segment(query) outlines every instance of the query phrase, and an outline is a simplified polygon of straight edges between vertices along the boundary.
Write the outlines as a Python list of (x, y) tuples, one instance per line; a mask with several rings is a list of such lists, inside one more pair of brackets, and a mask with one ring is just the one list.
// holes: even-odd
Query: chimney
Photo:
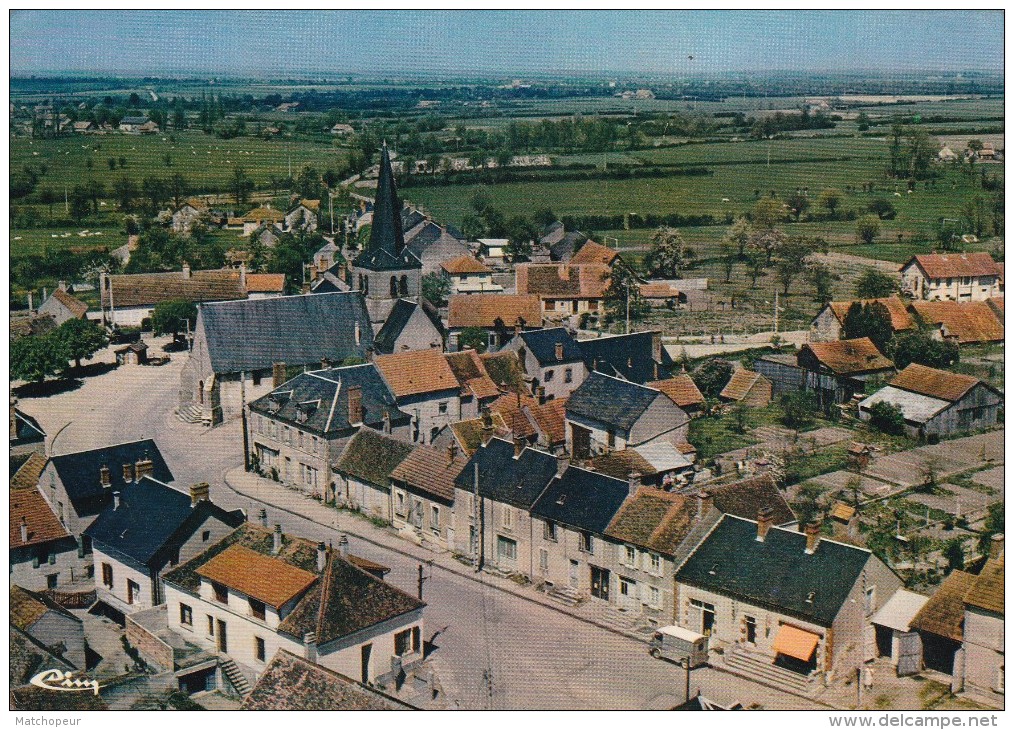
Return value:
[(524, 448), (524, 443), (523, 439), (518, 436), (515, 436), (514, 441), (514, 458), (519, 458)]
[(131, 483), (134, 479), (134, 464), (127, 463), (122, 465), (122, 469), (123, 481), (126, 483)]
[(145, 476), (153, 474), (153, 463), (147, 451), (145, 451), (144, 456), (135, 463), (135, 477), (138, 482)]
[(210, 485), (205, 482), (195, 484), (190, 487), (191, 503), (191, 507), (196, 507), (199, 502), (205, 501), (210, 502)]
[(564, 346), (562, 342), (557, 342), (555, 345), (555, 356), (557, 361), (563, 361), (564, 357)]
[(449, 467), (454, 461), (457, 455), (458, 447), (456, 443), (452, 441), (447, 448), (448, 459), (446, 460)]
[(383, 415), (383, 433), (388, 434), (392, 433), (391, 419), (389, 409), (385, 409)]
[(520, 336), (522, 332), (522, 328), (521, 324), (520, 319), (515, 322), (514, 329), (514, 336)]
[(239, 276), (240, 288), (245, 292), (247, 287), (246, 268), (245, 263), (241, 262), (239, 272)]
[(990, 542), (989, 557), (991, 559), (996, 559), (1002, 556), (1004, 552), (1004, 533), (998, 533), (993, 535)]
[(362, 424), (363, 420), (362, 391), (362, 386), (353, 386), (348, 389), (348, 417), (350, 425), (355, 425)]
[(633, 471), (631, 471), (628, 476), (628, 496), (634, 497), (637, 491), (639, 484), (637, 474)]
[(327, 549), (324, 542), (319, 542), (317, 546), (316, 559), (317, 572), (323, 572), (326, 566), (327, 560)]
[(480, 432), (482, 445), (486, 445), (490, 441), (493, 436), (494, 430), (492, 417), (488, 408), (484, 407), (481, 414), (481, 427)]
[(316, 663), (317, 653), (317, 638), (315, 632), (306, 632), (303, 637), (305, 659), (312, 663)]
[(317, 277), (318, 270), (315, 264), (309, 264), (308, 269), (309, 277), (310, 281), (315, 281)]
[(182, 270), (183, 278), (189, 280), (191, 277), (191, 268), (188, 262), (184, 261), (182, 264)]
[(570, 273), (569, 268), (564, 264), (558, 264), (558, 278), (564, 281), (569, 281), (570, 277)]
[(260, 508), (258, 515), (258, 520), (261, 526), (267, 528), (268, 524), (267, 513), (265, 508)]
[(282, 546), (282, 529), (280, 524), (275, 524), (273, 534), (272, 555), (277, 555), (281, 552)]
[(67, 292), (68, 290), (67, 282), (64, 280), (60, 280), (58, 283), (58, 289), (62, 291)]
[(274, 388), (280, 386), (285, 382), (286, 364), (283, 362), (274, 362), (272, 365), (272, 387)]
[(544, 405), (546, 401), (545, 390), (545, 386), (539, 385), (536, 390), (537, 401), (539, 405)]
[(20, 520), (20, 535), (22, 543), (28, 543), (28, 528), (26, 518), (25, 516), (22, 516)]
[(565, 471), (566, 471), (570, 464), (569, 458), (567, 454), (561, 454), (556, 456), (557, 465), (556, 472), (556, 477), (562, 476)]
[(711, 494), (701, 488), (696, 495), (697, 499), (698, 517), (700, 519), (709, 511), (713, 503), (713, 498)]
[(374, 362), (375, 351), (374, 347), (371, 345), (366, 348), (365, 353), (367, 362)]
[(660, 331), (652, 331), (652, 357), (655, 362), (658, 363), (662, 361), (662, 336)]
[(805, 553), (809, 555), (815, 553), (819, 544), (820, 538), (820, 525), (816, 522), (812, 522), (807, 524), (804, 531), (806, 536), (806, 546)]
[(324, 370), (330, 368), (331, 362), (329, 358), (323, 357), (321, 360), (321, 369)]
[(354, 333), (355, 343), (358, 347), (361, 341), (361, 328), (360, 324), (357, 320), (354, 324)]
[(767, 534), (773, 523), (773, 508), (766, 506), (759, 509), (757, 517), (757, 535), (756, 540), (759, 542), (764, 542)]
[(111, 487), (111, 476), (109, 468), (107, 465), (103, 464), (100, 468), (100, 483), (102, 487)]
[(113, 491), (113, 501), (114, 511), (120, 507), (120, 498), (121, 496), (119, 491)]
[(338, 542), (338, 546), (339, 554), (341, 558), (347, 560), (349, 555), (348, 549), (349, 541), (346, 535), (342, 534)]

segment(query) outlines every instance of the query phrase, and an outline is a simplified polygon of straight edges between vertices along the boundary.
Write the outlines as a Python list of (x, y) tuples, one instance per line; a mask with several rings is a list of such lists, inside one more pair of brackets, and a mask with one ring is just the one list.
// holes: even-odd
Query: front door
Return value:
[(226, 623), (222, 620), (217, 620), (217, 647), (219, 652), (224, 653), (228, 652)]
[(620, 576), (619, 581), (619, 607), (624, 609), (631, 610), (637, 608), (638, 604), (637, 595), (637, 582)]
[(923, 668), (923, 650), (920, 633), (916, 632), (903, 632), (898, 634), (898, 648), (899, 652), (897, 670), (897, 676), (908, 676), (920, 672)]
[(577, 425), (578, 424), (571, 424), (572, 433), (573, 453), (575, 457), (582, 458), (586, 458), (590, 456), (590, 440), (591, 434), (590, 430)]
[(570, 569), (569, 578), (570, 586), (576, 589), (578, 586), (579, 577), (578, 573), (579, 567), (579, 562), (575, 560), (570, 560)]
[(591, 576), (591, 596), (607, 601), (609, 600), (609, 593), (610, 571), (606, 569), (590, 566)]
[(361, 647), (361, 682), (365, 684), (370, 681), (370, 669), (372, 650), (372, 644), (366, 644)]

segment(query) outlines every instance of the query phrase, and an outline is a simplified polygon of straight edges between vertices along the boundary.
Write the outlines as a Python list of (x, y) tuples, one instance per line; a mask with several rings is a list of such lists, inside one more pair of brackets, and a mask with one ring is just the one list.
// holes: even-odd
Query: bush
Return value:
[(882, 432), (891, 435), (903, 435), (905, 431), (905, 422), (903, 414), (900, 408), (893, 404), (882, 401), (874, 404), (870, 409), (870, 421), (872, 425)]
[(818, 410), (818, 405), (816, 397), (812, 392), (804, 391), (783, 394), (780, 402), (784, 413), (782, 421), (786, 426), (797, 430), (812, 423)]
[(733, 369), (731, 364), (723, 360), (712, 359), (705, 362), (692, 374), (692, 379), (703, 395), (707, 398), (716, 398), (728, 382)]

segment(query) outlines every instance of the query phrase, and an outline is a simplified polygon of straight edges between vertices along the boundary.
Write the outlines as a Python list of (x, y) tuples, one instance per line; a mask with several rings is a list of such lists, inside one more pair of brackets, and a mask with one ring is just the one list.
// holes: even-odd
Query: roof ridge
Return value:
[(51, 454), (46, 458), (49, 460), (75, 455), (101, 451), (131, 444), (138, 444), (149, 441), (156, 445), (153, 438), (142, 438), (136, 440), (117, 443), (85, 450), (68, 452), (63, 454)]
[(328, 592), (330, 588), (334, 557), (334, 552), (331, 548), (327, 548), (327, 558), (321, 580), (317, 615), (315, 625), (315, 632), (318, 639), (322, 636), (324, 627), (325, 609), (327, 602)]

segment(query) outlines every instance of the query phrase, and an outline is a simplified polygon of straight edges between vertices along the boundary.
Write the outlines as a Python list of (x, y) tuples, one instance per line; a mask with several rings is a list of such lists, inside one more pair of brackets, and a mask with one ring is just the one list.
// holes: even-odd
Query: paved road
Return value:
[[(664, 709), (680, 702), (683, 696), (683, 673), (679, 667), (648, 657), (646, 645), (441, 568), (435, 568), (425, 586), (427, 638), (435, 648), (433, 655), (446, 694), (464, 709)], [(236, 494), (224, 484), (223, 473), (241, 463), (240, 428), (236, 420), (209, 432), (174, 417), (178, 377), (184, 358), (175, 354), (172, 364), (161, 368), (125, 367), (85, 382), (79, 389), (44, 399), (24, 399), (22, 408), (37, 417), (50, 434), (56, 434), (54, 453), (63, 453), (146, 436), (156, 439), (181, 489), (199, 480), (211, 483), (213, 500), (227, 508), (244, 508), (254, 514), (265, 505), (271, 523), (280, 522), (285, 530), (314, 540), (337, 541), (335, 526), (321, 525)], [(708, 668), (693, 671), (691, 693), (699, 690), (719, 701), (757, 702), (774, 709), (814, 708), (814, 704)], [(417, 559), (349, 537), (352, 552), (392, 567), (387, 580), (404, 590), (416, 593)], [(347, 517), (341, 527), (354, 530)]]

